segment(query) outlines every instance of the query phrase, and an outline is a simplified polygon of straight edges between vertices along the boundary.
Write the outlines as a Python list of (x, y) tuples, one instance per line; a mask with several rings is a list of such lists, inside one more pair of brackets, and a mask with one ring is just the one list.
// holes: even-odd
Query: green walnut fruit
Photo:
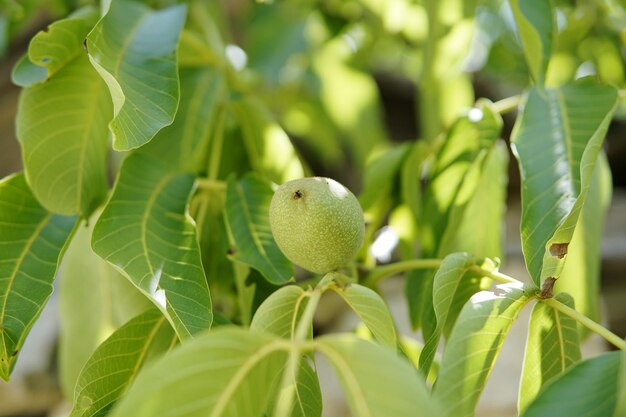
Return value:
[(364, 235), (364, 225), (363, 212), (357, 199), (348, 189), (333, 179), (318, 177), (309, 177), (290, 181), (280, 186), (273, 196), (270, 207), (270, 223), (273, 236), (281, 250), (289, 260), (307, 270), (319, 273), (326, 273), (344, 266), (353, 259), (362, 244)]

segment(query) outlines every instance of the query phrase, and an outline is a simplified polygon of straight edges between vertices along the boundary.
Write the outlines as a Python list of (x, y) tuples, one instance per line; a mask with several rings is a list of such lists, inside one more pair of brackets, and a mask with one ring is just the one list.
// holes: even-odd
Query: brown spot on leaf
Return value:
[(17, 350), (14, 350), (11, 356), (16, 357), (19, 351), (19, 350), (15, 349)]
[(231, 248), (228, 249), (226, 253), (228, 257), (229, 256), (233, 256), (236, 252), (236, 249), (231, 247)]
[(567, 253), (569, 244), (569, 242), (565, 243), (555, 243), (551, 245), (549, 249), (552, 256), (556, 256), (560, 259), (564, 258)]
[(87, 39), (86, 37), (83, 41), (83, 49), (86, 51), (84, 52), (88, 52)]
[(542, 286), (541, 290), (538, 296), (541, 299), (553, 298), (553, 291), (554, 285), (557, 279), (558, 278), (552, 277), (548, 277), (544, 282)]

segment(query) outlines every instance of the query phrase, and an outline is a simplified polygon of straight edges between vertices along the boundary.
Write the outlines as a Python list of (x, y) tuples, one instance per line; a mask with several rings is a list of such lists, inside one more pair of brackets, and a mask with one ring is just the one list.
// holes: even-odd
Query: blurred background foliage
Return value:
[[(208, 39), (213, 51), (224, 51), (232, 66), (225, 75), (231, 100), (238, 103), (222, 122), (228, 145), (223, 151), (229, 154), (219, 171), (244, 174), (250, 164), (242, 148), (246, 129), (274, 138), (266, 142), (280, 144), (284, 132), (274, 124), (274, 118), (294, 143), (308, 173), (336, 178), (360, 195), (370, 221), (375, 224), (404, 224), (409, 216), (398, 191), (401, 161), (420, 157), (419, 152), (436, 143), (459, 116), (468, 112), (481, 97), (495, 102), (522, 93), (530, 78), (508, 0), (286, 0), (270, 2), (239, 0), (206, 1), (189, 1), (189, 21), (181, 39), (179, 53), (179, 62), (219, 62), (202, 44)], [(558, 86), (582, 76), (595, 75), (602, 81), (626, 90), (626, 3), (622, 0), (552, 0), (556, 10), (555, 40), (546, 78), (547, 86)], [(19, 90), (9, 82), (11, 69), (35, 33), (81, 6), (98, 2), (85, 0), (0, 0), (0, 178), (20, 169), (20, 154), (13, 127)], [(607, 135), (606, 148), (615, 187), (626, 187), (626, 105), (623, 99)], [(223, 256), (229, 243), (223, 238), (205, 244), (214, 249), (203, 252), (205, 264), (214, 269), (210, 276), (224, 277), (220, 270), (232, 268)], [(222, 200), (198, 197), (192, 201), (191, 214), (202, 204), (208, 204), (207, 222), (198, 224), (199, 230), (221, 227)], [(211, 290), (221, 311), (230, 312), (231, 280), (213, 282)], [(509, 200), (518, 199), (519, 174), (513, 157), (509, 161)], [(270, 155), (283, 170), (288, 159), (278, 146)], [(515, 119), (508, 113), (504, 118), (503, 136), (507, 139)], [(413, 241), (411, 227), (397, 227), (400, 240)], [(236, 116), (253, 108), (247, 126)], [(151, 0), (156, 8), (183, 1)], [(253, 295), (260, 299), (274, 288), (265, 288)], [(253, 273), (247, 279), (260, 285), (265, 282)], [(368, 243), (372, 243), (377, 227), (371, 227)]]
[[(528, 72), (516, 34), (513, 16), (508, 2), (500, 0), (341, 0), (256, 2), (240, 0), (210, 2), (208, 15), (197, 3), (191, 5), (190, 34), (205, 37), (207, 18), (216, 23), (221, 36), (212, 36), (216, 43), (225, 42), (226, 54), (240, 66), (236, 84), (243, 92), (253, 90), (276, 116), (314, 172), (342, 180), (358, 191), (364, 166), (395, 143), (422, 138), (431, 141), (473, 104), (476, 97), (486, 97), (494, 101), (521, 92), (528, 81)], [(547, 77), (547, 86), (556, 86), (583, 75), (595, 74), (604, 82), (623, 88), (625, 82), (624, 53), (626, 42), (626, 8), (621, 0), (601, 0), (592, 2), (557, 0), (555, 4), (557, 32), (555, 45)], [(85, 0), (3, 0), (0, 4), (0, 55), (7, 64), (23, 51), (29, 38), (48, 23), (83, 5), (96, 2)], [(3, 123), (3, 143), (10, 140), (12, 127)], [(176, 2), (169, 0), (152, 0), (156, 7)], [(3, 161), (2, 175), (16, 170)], [(2, 73), (4, 90), (8, 89), (5, 68)], [(622, 104), (617, 119), (623, 119), (626, 110)]]

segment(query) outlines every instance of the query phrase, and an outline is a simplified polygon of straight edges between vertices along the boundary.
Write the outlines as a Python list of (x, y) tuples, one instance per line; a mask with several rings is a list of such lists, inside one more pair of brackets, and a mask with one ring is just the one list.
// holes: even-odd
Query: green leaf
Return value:
[(268, 416), (275, 417), (275, 409), (277, 400), (283, 396), (289, 395), (289, 391), (295, 391), (292, 395), (293, 401), (291, 411), (289, 417), (321, 417), (322, 413), (322, 394), (317, 374), (306, 357), (302, 357), (300, 361), (296, 381), (287, 386), (275, 395), (273, 399), (274, 403), (270, 404)]
[(278, 247), (272, 235), (269, 222), (269, 207), (273, 192), (269, 184), (255, 175), (248, 175), (241, 180), (229, 179), (227, 187), (226, 210), (226, 217), (232, 240), (234, 253), (233, 258), (238, 261), (257, 269), (271, 284), (282, 284), (291, 280), (293, 276), (293, 266), (285, 257)]
[(353, 417), (387, 417), (422, 416), (435, 417), (440, 415), (439, 411), (428, 394), (425, 385), (408, 361), (398, 356), (396, 352), (352, 335), (331, 335), (321, 337), (316, 340), (316, 349), (327, 358), (337, 373), (342, 384)]
[(90, 7), (78, 11), (68, 18), (53, 23), (46, 32), (39, 32), (31, 41), (29, 49), (30, 62), (47, 69), (47, 82), (23, 89), (19, 103), (16, 121), (16, 133), (21, 145), (26, 177), (34, 194), (44, 207), (50, 211), (62, 214), (78, 214), (86, 218), (103, 200), (108, 190), (107, 173), (108, 134), (106, 126), (112, 116), (112, 108), (108, 91), (89, 62), (83, 48), (83, 40), (97, 19), (97, 12)]
[(225, 93), (225, 83), (222, 75), (217, 69), (209, 67), (185, 68), (180, 70), (180, 104), (173, 123), (159, 131), (152, 141), (142, 148), (142, 152), (149, 153), (160, 159), (163, 163), (183, 172), (199, 172), (206, 169), (208, 148), (212, 135), (216, 134), (220, 102)]
[(232, 102), (231, 105), (241, 126), (244, 142), (253, 170), (272, 182), (281, 184), (289, 180), (300, 178), (304, 176), (304, 169), (288, 136), (284, 131), (272, 118), (268, 110), (258, 101), (250, 98), (241, 100)]
[[(529, 332), (525, 350), (524, 365), (521, 379), (518, 408), (520, 415), (528, 407), (542, 387), (561, 374), (581, 359), (580, 346), (576, 321), (544, 303), (538, 302), (532, 310), (529, 326)], [(556, 299), (574, 309), (574, 301), (571, 296), (565, 293), (555, 295)]]
[(591, 417), (602, 417), (611, 416), (615, 410), (621, 357), (621, 352), (611, 352), (580, 362), (575, 365), (543, 389), (522, 415), (522, 417), (580, 416)]
[(421, 210), (423, 190), (422, 180), (425, 161), (430, 153), (430, 151), (425, 141), (418, 141), (413, 143), (408, 151), (401, 168), (401, 183), (403, 200), (409, 207), (415, 219), (421, 218)]
[[(472, 110), (457, 120), (448, 133), (446, 140), (436, 154), (427, 179), (427, 185), (422, 195), (423, 201), (419, 211), (418, 225), (422, 256), (442, 258), (453, 252), (468, 252), (478, 257), (497, 257), (501, 252), (501, 225), (504, 212), (504, 183), (502, 173), (505, 169), (505, 152), (498, 140), (502, 127), (502, 120), (499, 114), (492, 109), (491, 103), (481, 99)], [(436, 330), (436, 317), (432, 302), (434, 271), (416, 271), (408, 274), (405, 292), (409, 306), (411, 322), (414, 327), (421, 326), (426, 340), (430, 339)], [(484, 194), (490, 191), (495, 191), (493, 204), (485, 208)], [(477, 219), (468, 216), (479, 214)], [(496, 253), (485, 253), (497, 249)], [(488, 226), (478, 220), (482, 219)]]
[(396, 177), (400, 171), (402, 165), (408, 154), (411, 149), (407, 144), (390, 149), (368, 164), (365, 169), (363, 181), (363, 190), (359, 196), (359, 201), (365, 211), (376, 203), (381, 197), (390, 194), (396, 181)]
[(588, 78), (556, 89), (542, 91), (536, 88), (530, 90), (523, 110), (517, 121), (512, 136), (514, 150), (520, 166), (522, 185), (522, 208), (521, 231), (523, 251), (527, 268), (537, 287), (549, 276), (559, 278), (581, 209), (586, 199), (595, 165), (607, 129), (616, 105), (617, 93), (613, 87), (599, 85)]
[(222, 327), (186, 343), (142, 371), (128, 392), (113, 410), (110, 417), (155, 417), (159, 416), (180, 417), (184, 416), (235, 417), (258, 417), (266, 411), (273, 386), (272, 381), (280, 372), (287, 357), (291, 344), (264, 333), (253, 332), (231, 327)]
[(48, 26), (46, 30), (38, 32), (32, 39), (29, 45), (28, 53), (20, 59), (13, 69), (11, 77), (14, 83), (23, 87), (28, 87), (42, 82), (50, 78), (84, 52), (83, 41), (98, 19), (98, 14), (96, 9), (92, 7), (84, 7), (71, 14), (68, 18), (57, 21)]
[(73, 398), (74, 390), (79, 373), (96, 348), (116, 329), (130, 319), (148, 308), (151, 304), (125, 277), (120, 274), (109, 264), (93, 253), (90, 244), (95, 219), (91, 220), (90, 227), (79, 226), (65, 254), (58, 287), (61, 328), (59, 344), (59, 378), (66, 398)]
[(176, 48), (179, 36), (186, 18), (186, 6), (177, 5), (154, 11), (144, 4), (130, 0), (117, 0), (112, 2), (106, 15), (100, 20), (87, 37), (87, 46), (91, 62), (107, 84), (113, 99), (114, 117), (109, 126), (113, 136), (113, 147), (117, 150), (127, 150), (139, 147), (150, 141), (159, 130), (172, 123), (177, 110), (179, 98), (179, 83), (176, 65)]
[(70, 416), (77, 417), (106, 416), (118, 399), (122, 397), (144, 366), (170, 350), (178, 340), (175, 333), (161, 312), (154, 307), (134, 318), (114, 332), (93, 354), (83, 368), (78, 379), (74, 397), (74, 404)]
[(98, 20), (98, 13), (96, 9), (92, 7), (86, 7), (78, 10), (65, 19), (57, 21), (48, 26), (47, 30), (38, 32), (32, 39), (29, 45), (28, 53), (30, 61), (36, 65), (46, 68), (47, 72), (47, 78), (51, 78), (65, 66), (71, 62), (77, 57), (85, 53), (83, 43), (86, 37)]
[(329, 287), (342, 297), (350, 307), (359, 317), (372, 333), (379, 342), (395, 351), (397, 347), (397, 337), (394, 323), (390, 312), (384, 300), (376, 292), (371, 289), (358, 284), (350, 284), (344, 287), (334, 285)]
[(619, 379), (617, 383), (617, 402), (615, 410), (613, 417), (623, 417), (626, 413), (626, 351), (622, 351), (621, 356), (620, 362)]
[(468, 172), (467, 177), (478, 174), (478, 181), (467, 201), (457, 198), (449, 214), (445, 231), (441, 239), (439, 254), (443, 256), (454, 251), (468, 251), (477, 257), (501, 258), (504, 233), (503, 229), (506, 200), (508, 169), (508, 149), (503, 141), (498, 140), (485, 156), (481, 163), (474, 163)]
[(0, 236), (0, 377), (7, 382), (26, 337), (45, 305), (52, 292), (52, 285), (58, 265), (76, 224), (76, 218), (49, 213), (40, 205), (28, 187), (23, 174), (17, 174), (0, 180), (0, 225), (2, 229)]
[(449, 320), (454, 322), (460, 310), (458, 306), (463, 306), (478, 289), (476, 284), (465, 275), (469, 269), (476, 265), (476, 258), (470, 254), (463, 252), (450, 254), (444, 258), (434, 278), (432, 301), (436, 319), (436, 327), (426, 341), (419, 360), (421, 370), (424, 375), (428, 374), (436, 352), (442, 332)]
[(268, 297), (259, 307), (254, 316), (250, 325), (250, 330), (262, 331), (267, 333), (271, 333), (283, 338), (290, 339), (293, 335), (302, 313), (308, 301), (309, 293), (305, 292), (300, 286), (290, 285), (281, 288)]
[(443, 244), (452, 241), (450, 237), (444, 240), (444, 235), (454, 231), (462, 221), (455, 221), (455, 218), (462, 218), (463, 213), (481, 183), (481, 179), (488, 156), (496, 143), (502, 128), (502, 118), (491, 107), (490, 102), (480, 100), (472, 111), (458, 120), (451, 128), (444, 143), (435, 156), (435, 160), (428, 176), (428, 181), (424, 196), (424, 203), (420, 226), (425, 257), (434, 256), (445, 256), (451, 252), (466, 251), (478, 256), (492, 256), (488, 254), (479, 253), (470, 247), (451, 247), (450, 242), (444, 248)]
[(47, 76), (47, 72), (46, 68), (36, 65), (29, 60), (28, 54), (24, 54), (17, 62), (14, 67), (11, 74), (11, 81), (16, 85), (22, 87), (26, 87), (43, 82)]
[(376, 83), (371, 74), (360, 70), (350, 63), (347, 58), (351, 55), (345, 53), (345, 43), (339, 36), (325, 43), (316, 53), (313, 58), (312, 68), (319, 81), (319, 99), (327, 116), (341, 131), (339, 138), (344, 140), (357, 165), (363, 164), (372, 150), (378, 145), (383, 144), (387, 141), (386, 133), (382, 121), (381, 101)]
[(20, 98), (16, 123), (17, 136), (21, 144), (26, 176), (34, 194), (45, 208), (53, 212), (64, 214), (79, 214), (86, 218), (104, 199), (108, 190), (107, 175), (108, 135), (106, 127), (112, 113), (109, 95), (104, 84), (97, 75), (85, 55), (79, 55), (46, 82), (23, 90)]
[(172, 324), (181, 340), (203, 330), (209, 329), (212, 321), (211, 300), (201, 260), (193, 222), (187, 212), (187, 201), (194, 184), (194, 175), (173, 173), (158, 161), (141, 153), (134, 153), (127, 157), (123, 164), (113, 193), (95, 227), (92, 239), (92, 247), (94, 251), (121, 271), (147, 296), (161, 309)]
[(511, 325), (524, 305), (531, 299), (522, 289), (511, 284), (498, 285), (496, 292), (484, 291), (475, 294), (463, 308), (449, 338), (444, 351), (438, 378), (433, 391), (433, 398), (444, 407), (444, 416), (457, 417), (473, 416), (476, 405)]
[(552, 50), (552, 42), (554, 27), (555, 26), (551, 3), (547, 1), (517, 0), (511, 0), (510, 3), (517, 26), (527, 63), (532, 77), (537, 85), (543, 85)]
[[(577, 225), (568, 249), (568, 258), (561, 273), (562, 279), (557, 280), (554, 288), (555, 292), (566, 292), (572, 295), (576, 303), (576, 310), (595, 321), (600, 321), (600, 276), (601, 244), (605, 214), (611, 201), (612, 183), (610, 170), (605, 154), (601, 153), (593, 173), (589, 190), (585, 203), (582, 208)], [(587, 328), (579, 324), (578, 328), (582, 338), (587, 336), (592, 332)]]

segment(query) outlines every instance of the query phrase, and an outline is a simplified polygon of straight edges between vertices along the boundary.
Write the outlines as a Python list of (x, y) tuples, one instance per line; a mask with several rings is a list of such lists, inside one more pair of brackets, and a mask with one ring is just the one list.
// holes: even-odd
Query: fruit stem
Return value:
[(621, 338), (606, 328), (592, 320), (586, 316), (553, 298), (546, 298), (541, 301), (570, 317), (574, 319), (589, 329), (596, 333), (621, 350), (626, 350), (626, 341)]
[(378, 267), (372, 270), (365, 279), (363, 284), (368, 287), (372, 288), (377, 286), (379, 282), (386, 278), (402, 272), (420, 269), (436, 269), (440, 267), (442, 260), (440, 259), (414, 259), (412, 260), (402, 261)]

